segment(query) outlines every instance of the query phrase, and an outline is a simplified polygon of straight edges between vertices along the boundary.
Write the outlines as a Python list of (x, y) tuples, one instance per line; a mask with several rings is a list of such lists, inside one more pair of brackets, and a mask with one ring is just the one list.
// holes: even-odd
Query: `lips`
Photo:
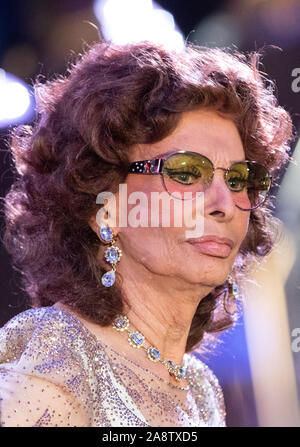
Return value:
[(229, 256), (234, 245), (234, 242), (230, 239), (222, 237), (212, 235), (208, 235), (200, 238), (195, 238), (187, 239), (187, 242), (193, 246), (196, 249), (203, 254), (224, 258)]

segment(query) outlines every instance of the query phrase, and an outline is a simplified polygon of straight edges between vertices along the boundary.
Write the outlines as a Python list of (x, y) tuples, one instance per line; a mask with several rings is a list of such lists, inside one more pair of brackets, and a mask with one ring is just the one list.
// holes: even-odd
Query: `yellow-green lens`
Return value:
[(227, 183), (229, 188), (233, 193), (233, 197), (236, 205), (243, 209), (254, 209), (265, 201), (267, 195), (271, 185), (271, 178), (267, 169), (258, 163), (254, 162), (241, 162), (233, 165), (229, 171), (227, 177)]
[(210, 184), (213, 176), (213, 166), (209, 159), (199, 154), (188, 152), (184, 153), (177, 153), (172, 155), (165, 160), (162, 172), (163, 172), (163, 177), (166, 189), (172, 195), (182, 195), (186, 192), (190, 192), (192, 193), (204, 191)]

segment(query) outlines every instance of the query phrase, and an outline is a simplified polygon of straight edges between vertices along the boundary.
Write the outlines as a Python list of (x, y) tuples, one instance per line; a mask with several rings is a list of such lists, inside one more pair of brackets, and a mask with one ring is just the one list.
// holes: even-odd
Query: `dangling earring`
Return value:
[(238, 299), (239, 297), (239, 293), (237, 285), (233, 280), (231, 276), (230, 274), (227, 280), (228, 282), (228, 289), (230, 297), (230, 298), (234, 299)]
[(122, 250), (116, 246), (116, 237), (113, 233), (111, 228), (107, 225), (100, 225), (100, 237), (104, 243), (108, 243), (111, 245), (104, 251), (104, 257), (106, 261), (112, 265), (112, 269), (104, 274), (101, 278), (102, 284), (106, 287), (111, 287), (115, 282), (115, 276), (116, 266), (117, 262), (119, 262), (122, 255)]
[[(237, 304), (236, 301), (239, 297), (239, 293), (237, 285), (232, 279), (231, 274), (227, 279), (228, 286), (227, 288), (227, 292), (223, 303), (225, 311), (229, 314), (232, 315), (235, 313)], [(226, 301), (228, 301), (230, 305), (234, 308), (233, 312), (229, 312), (228, 309), (226, 305)]]

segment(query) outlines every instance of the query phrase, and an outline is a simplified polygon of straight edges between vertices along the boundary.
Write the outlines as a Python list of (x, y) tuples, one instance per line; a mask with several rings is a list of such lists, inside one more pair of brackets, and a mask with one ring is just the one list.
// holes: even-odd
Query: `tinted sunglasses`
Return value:
[(129, 173), (134, 174), (145, 174), (149, 175), (160, 174), (162, 179), (165, 190), (172, 196), (177, 199), (186, 200), (195, 198), (197, 192), (203, 192), (209, 188), (212, 182), (215, 170), (219, 169), (224, 171), (224, 179), (228, 188), (232, 193), (233, 201), (238, 208), (244, 211), (249, 211), (258, 207), (264, 203), (271, 186), (272, 177), (266, 167), (254, 161), (247, 161), (235, 162), (227, 169), (219, 167), (215, 167), (211, 161), (205, 156), (195, 152), (185, 151), (175, 151), (163, 157), (150, 160), (136, 161), (131, 163), (129, 169)]

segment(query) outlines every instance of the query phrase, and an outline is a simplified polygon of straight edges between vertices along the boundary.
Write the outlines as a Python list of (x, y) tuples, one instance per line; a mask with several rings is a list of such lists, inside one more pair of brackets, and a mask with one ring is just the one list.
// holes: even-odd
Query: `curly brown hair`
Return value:
[[(68, 72), (44, 83), (39, 78), (34, 82), (38, 116), (34, 123), (17, 127), (11, 131), (9, 142), (15, 168), (14, 183), (4, 199), (5, 226), (3, 242), (15, 265), (22, 274), (22, 288), (29, 295), (31, 307), (50, 306), (59, 300), (100, 326), (108, 326), (123, 309), (122, 287), (118, 274), (115, 285), (110, 288), (102, 287), (101, 278), (106, 269), (97, 256), (102, 243), (87, 222), (100, 209), (95, 200), (100, 191), (117, 192), (119, 184), (125, 182), (129, 165), (128, 154), (132, 146), (141, 143), (155, 143), (167, 136), (175, 129), (183, 113), (199, 108), (207, 108), (233, 120), (239, 131), (247, 158), (268, 166), (276, 185), (283, 167), (290, 160), (288, 142), (291, 138), (293, 126), (289, 114), (278, 105), (274, 93), (274, 83), (266, 78), (259, 69), (260, 51), (244, 54), (234, 49), (208, 48), (187, 44), (183, 52), (177, 53), (156, 44), (147, 42), (122, 46), (98, 42), (92, 44), (69, 65)], [(228, 293), (227, 281), (201, 300), (194, 316), (186, 346), (186, 352), (199, 348), (205, 352), (205, 340), (210, 344), (217, 335), (234, 324), (238, 311), (233, 316), (225, 311), (224, 302)], [(271, 250), (275, 242), (274, 221), (271, 211), (273, 195), (269, 195), (264, 205), (250, 212), (249, 229), (234, 264), (233, 276), (239, 285), (247, 273), (247, 268), (253, 261), (257, 262)]]

